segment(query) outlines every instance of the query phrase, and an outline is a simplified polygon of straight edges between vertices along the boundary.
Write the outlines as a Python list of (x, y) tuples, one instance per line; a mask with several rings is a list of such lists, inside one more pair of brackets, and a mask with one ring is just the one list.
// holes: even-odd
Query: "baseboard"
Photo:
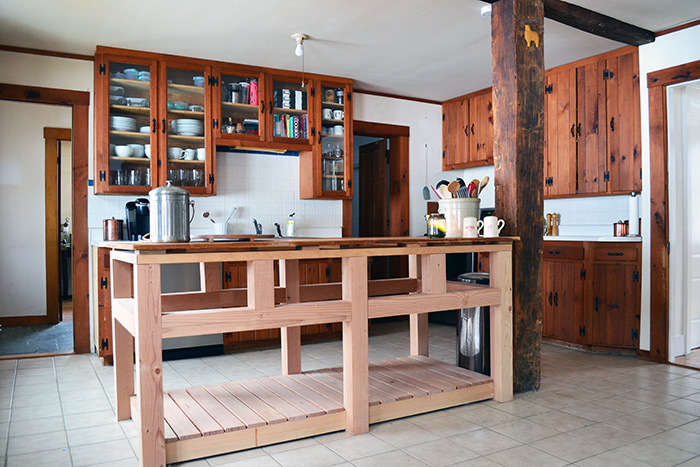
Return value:
[(44, 315), (45, 316), (22, 316), (4, 317), (0, 317), (0, 326), (10, 326), (31, 325), (35, 325), (48, 324), (48, 316)]

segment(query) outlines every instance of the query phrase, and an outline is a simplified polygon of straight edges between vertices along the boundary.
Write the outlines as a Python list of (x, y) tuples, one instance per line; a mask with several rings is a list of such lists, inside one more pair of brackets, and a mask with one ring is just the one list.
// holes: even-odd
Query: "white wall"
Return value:
[(639, 47), (640, 76), (642, 148), (642, 168), (644, 173), (641, 203), (643, 248), (642, 263), (642, 300), (640, 342), (640, 349), (649, 350), (650, 346), (650, 286), (651, 282), (650, 245), (648, 241), (650, 234), (650, 208), (649, 183), (650, 177), (656, 175), (650, 173), (649, 118), (649, 109), (647, 79), (647, 73), (695, 61), (700, 60), (700, 29), (700, 25), (658, 37), (655, 42)]

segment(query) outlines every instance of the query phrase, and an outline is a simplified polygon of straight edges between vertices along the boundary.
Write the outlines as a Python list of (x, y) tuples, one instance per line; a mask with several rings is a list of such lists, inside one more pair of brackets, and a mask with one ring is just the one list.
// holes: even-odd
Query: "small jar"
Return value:
[(344, 104), (344, 90), (340, 89), (339, 89), (337, 90), (336, 91), (336, 103), (339, 104)]
[(427, 225), (427, 233), (428, 237), (433, 238), (444, 238), (446, 234), (446, 220), (444, 214), (435, 213), (426, 215)]

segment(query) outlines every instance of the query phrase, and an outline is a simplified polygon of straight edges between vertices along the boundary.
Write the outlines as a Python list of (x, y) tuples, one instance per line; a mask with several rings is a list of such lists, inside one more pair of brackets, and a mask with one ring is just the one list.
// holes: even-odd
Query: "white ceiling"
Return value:
[[(294, 55), (293, 33), (300, 32), (311, 36), (305, 43), (305, 71), (355, 79), (355, 88), (440, 101), (490, 86), (491, 78), (490, 22), (478, 14), (485, 3), (478, 0), (212, 0), (205, 1), (158, 0), (1, 0), (0, 5), (0, 44), (4, 45), (92, 55), (97, 45), (110, 46), (301, 71), (301, 59)], [(571, 0), (576, 4), (656, 32), (700, 17), (700, 0)], [(547, 20), (545, 24), (545, 65), (549, 68), (624, 46)]]

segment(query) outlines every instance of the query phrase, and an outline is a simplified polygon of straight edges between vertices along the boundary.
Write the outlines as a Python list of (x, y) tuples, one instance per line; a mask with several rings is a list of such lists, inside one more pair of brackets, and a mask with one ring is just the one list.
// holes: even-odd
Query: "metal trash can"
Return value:
[[(490, 375), (490, 323), (488, 306), (461, 309), (457, 324), (457, 365), (464, 368), (486, 375)], [(489, 274), (479, 272), (463, 273), (457, 277), (464, 283), (484, 285), (489, 285)]]

